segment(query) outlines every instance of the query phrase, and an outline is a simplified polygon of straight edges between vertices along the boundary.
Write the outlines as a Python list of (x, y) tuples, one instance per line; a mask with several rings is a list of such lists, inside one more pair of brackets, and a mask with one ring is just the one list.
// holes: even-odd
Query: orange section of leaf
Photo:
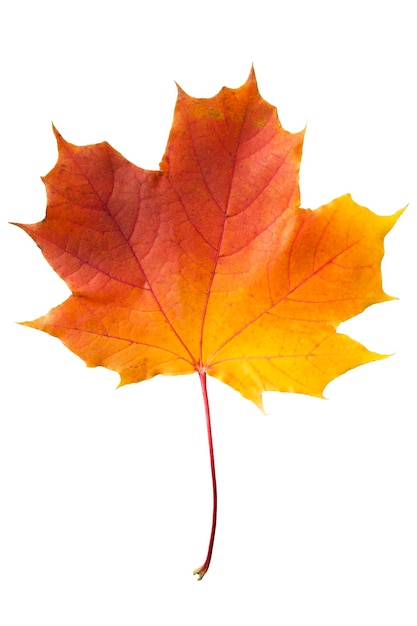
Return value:
[(34, 239), (51, 265), (70, 287), (73, 296), (43, 317), (26, 324), (53, 334), (90, 366), (104, 366), (120, 373), (121, 384), (138, 382), (158, 374), (185, 374), (199, 371), (221, 379), (261, 407), (264, 390), (291, 391), (320, 396), (329, 381), (351, 368), (382, 357), (336, 331), (337, 325), (375, 303), (390, 299), (382, 290), (380, 265), (383, 254), (383, 239), (401, 213), (380, 218), (345, 195), (314, 211), (300, 209), (298, 179), (303, 133), (290, 134), (281, 127), (275, 109), (260, 97), (253, 71), (240, 89), (223, 88), (213, 99), (193, 99), (179, 89), (173, 124), (160, 171), (143, 170), (130, 163), (106, 143), (82, 147), (69, 144), (56, 132), (59, 152), (57, 164), (45, 178), (48, 201), (46, 219), (34, 225), (19, 225)]

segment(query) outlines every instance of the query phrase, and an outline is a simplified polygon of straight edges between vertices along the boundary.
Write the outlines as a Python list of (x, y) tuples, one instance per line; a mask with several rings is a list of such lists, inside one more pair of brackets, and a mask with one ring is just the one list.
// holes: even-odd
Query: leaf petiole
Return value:
[(203, 397), (205, 410), (207, 431), (209, 445), (213, 494), (213, 504), (212, 525), (209, 546), (205, 562), (198, 568), (194, 570), (193, 574), (198, 576), (198, 580), (201, 580), (208, 571), (212, 555), (215, 534), (217, 515), (217, 491), (215, 467), (213, 446), (211, 426), (210, 413), (207, 390), (206, 379), (206, 371), (202, 372), (199, 372), (200, 381)]

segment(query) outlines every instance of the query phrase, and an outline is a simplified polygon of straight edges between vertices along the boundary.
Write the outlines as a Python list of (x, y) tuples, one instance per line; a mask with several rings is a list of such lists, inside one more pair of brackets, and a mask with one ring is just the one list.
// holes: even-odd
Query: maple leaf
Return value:
[(159, 171), (148, 171), (133, 165), (106, 143), (81, 147), (70, 144), (56, 131), (59, 153), (57, 164), (44, 179), (48, 201), (46, 219), (34, 225), (20, 225), (35, 241), (50, 264), (69, 286), (73, 295), (46, 315), (26, 324), (57, 337), (90, 366), (103, 366), (120, 373), (120, 384), (138, 382), (162, 373), (171, 375), (199, 373), (205, 403), (214, 494), (213, 525), (206, 562), (195, 571), (201, 580), (209, 566), (214, 539), (217, 507), (215, 470), (205, 374), (219, 378), (261, 408), (263, 391), (295, 392), (319, 396), (330, 381), (351, 368), (383, 357), (335, 330), (339, 323), (360, 313), (369, 305), (391, 299), (383, 292), (380, 266), (383, 255), (383, 239), (402, 211), (388, 217), (378, 216), (345, 195), (313, 211), (300, 208), (298, 177), (304, 132), (293, 134), (282, 129), (275, 108), (261, 98), (253, 70), (245, 84), (237, 89), (223, 88), (213, 99), (192, 98), (179, 88), (172, 128)]

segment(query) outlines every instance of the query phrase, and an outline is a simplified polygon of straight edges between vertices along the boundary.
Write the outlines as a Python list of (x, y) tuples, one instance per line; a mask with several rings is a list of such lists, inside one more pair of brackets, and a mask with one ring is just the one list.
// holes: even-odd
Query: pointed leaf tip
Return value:
[(52, 125), (52, 129), (55, 136), (57, 140), (61, 138), (62, 138), (62, 136), (54, 124), (53, 122)]
[(252, 63), (250, 71), (248, 78), (248, 80), (253, 80), (256, 84), (257, 82), (256, 75), (255, 71), (254, 64)]

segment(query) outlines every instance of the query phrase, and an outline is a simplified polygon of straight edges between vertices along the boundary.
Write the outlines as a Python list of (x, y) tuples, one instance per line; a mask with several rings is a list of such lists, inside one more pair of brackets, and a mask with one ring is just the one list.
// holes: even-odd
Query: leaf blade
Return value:
[(261, 395), (265, 390), (290, 391), (321, 396), (327, 383), (354, 366), (384, 357), (335, 332), (339, 323), (363, 311), (369, 305), (391, 299), (382, 289), (381, 265), (384, 238), (402, 212), (384, 218), (355, 203), (347, 194), (313, 211), (300, 208), (298, 177), (304, 132), (290, 134), (281, 127), (275, 108), (260, 97), (253, 71), (246, 83), (238, 89), (223, 88), (214, 98), (193, 98), (179, 90), (172, 128), (159, 172), (144, 170), (127, 161), (107, 143), (80, 147), (67, 143), (56, 130), (59, 154), (57, 164), (44, 179), (48, 197), (47, 218), (35, 225), (19, 225), (34, 239), (51, 265), (67, 283), (73, 293), (68, 300), (37, 320), (26, 324), (58, 337), (90, 366), (104, 366), (119, 372), (122, 384), (142, 381), (155, 375), (205, 372), (224, 381), (261, 407)]

